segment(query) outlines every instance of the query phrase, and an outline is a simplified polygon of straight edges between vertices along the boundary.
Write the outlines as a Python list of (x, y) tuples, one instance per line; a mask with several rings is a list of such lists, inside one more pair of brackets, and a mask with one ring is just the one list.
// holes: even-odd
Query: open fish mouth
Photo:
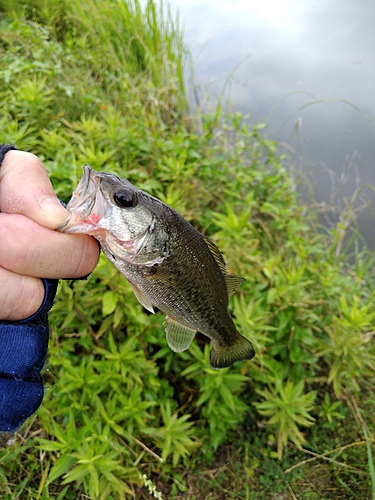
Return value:
[(99, 187), (99, 179), (92, 173), (94, 172), (89, 165), (85, 164), (83, 171), (83, 174), (66, 207), (70, 214), (65, 222), (56, 229), (61, 232), (76, 232), (75, 228), (82, 230), (82, 226), (86, 222), (91, 228), (95, 222), (98, 222), (98, 216), (95, 220), (90, 220), (89, 216), (96, 202), (96, 197)]
[(83, 173), (81, 178), (76, 188), (73, 193), (70, 201), (67, 206), (67, 210), (83, 208), (83, 213), (86, 217), (92, 208), (95, 202), (96, 195), (99, 188), (99, 180), (94, 174), (93, 176), (93, 171), (90, 166), (86, 164), (83, 169)]

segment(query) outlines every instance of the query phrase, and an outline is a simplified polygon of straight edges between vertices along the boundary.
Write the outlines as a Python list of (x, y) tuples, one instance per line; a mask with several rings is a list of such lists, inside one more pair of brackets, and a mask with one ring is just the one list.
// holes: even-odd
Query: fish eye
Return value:
[(112, 197), (114, 202), (118, 207), (123, 208), (132, 208), (136, 206), (138, 201), (135, 193), (134, 193), (127, 189), (120, 189), (114, 192)]

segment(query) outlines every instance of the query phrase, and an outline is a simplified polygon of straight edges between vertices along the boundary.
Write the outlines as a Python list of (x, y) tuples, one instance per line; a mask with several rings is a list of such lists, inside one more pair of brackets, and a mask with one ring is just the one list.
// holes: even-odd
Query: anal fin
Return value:
[(172, 351), (177, 352), (181, 352), (187, 350), (195, 336), (196, 331), (186, 327), (176, 322), (167, 316), (166, 319), (166, 336), (168, 344)]

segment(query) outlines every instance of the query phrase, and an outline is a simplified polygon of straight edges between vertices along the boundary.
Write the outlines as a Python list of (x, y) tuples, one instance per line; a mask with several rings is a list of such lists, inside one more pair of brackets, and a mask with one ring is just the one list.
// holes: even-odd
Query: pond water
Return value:
[[(195, 85), (202, 102), (208, 97), (211, 104), (219, 96), (232, 103), (234, 108), (248, 115), (251, 123), (267, 121), (269, 136), (287, 144), (295, 151), (294, 160), (312, 175), (318, 201), (329, 201), (332, 190), (327, 170), (331, 169), (338, 175), (350, 165), (357, 167), (357, 183), (375, 185), (375, 3), (367, 0), (346, 1), (332, 0), (169, 0), (172, 12), (178, 12), (185, 42), (192, 52), (194, 65)], [(360, 217), (361, 231), (372, 246), (375, 238), (375, 214), (366, 210)], [(347, 196), (354, 192), (356, 176), (353, 169), (350, 181), (344, 186), (342, 193)], [(367, 196), (373, 193), (366, 189)]]

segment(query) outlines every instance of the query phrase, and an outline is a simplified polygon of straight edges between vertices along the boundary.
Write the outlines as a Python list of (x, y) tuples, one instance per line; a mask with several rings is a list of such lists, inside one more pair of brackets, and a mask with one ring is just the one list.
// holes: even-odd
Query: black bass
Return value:
[(187, 350), (198, 330), (212, 340), (210, 360), (212, 368), (224, 368), (237, 361), (253, 359), (254, 353), (252, 344), (238, 332), (228, 311), (228, 300), (244, 279), (228, 275), (223, 257), (213, 242), (199, 233), (181, 216), (166, 204), (135, 187), (131, 183), (112, 174), (97, 172), (85, 165), (83, 175), (66, 208), (71, 213), (68, 219), (58, 230), (69, 233), (82, 233), (92, 235), (98, 240), (105, 255), (118, 269), (129, 282), (139, 302), (150, 312), (154, 312), (153, 305), (166, 313), (166, 335), (169, 346), (175, 353)]

